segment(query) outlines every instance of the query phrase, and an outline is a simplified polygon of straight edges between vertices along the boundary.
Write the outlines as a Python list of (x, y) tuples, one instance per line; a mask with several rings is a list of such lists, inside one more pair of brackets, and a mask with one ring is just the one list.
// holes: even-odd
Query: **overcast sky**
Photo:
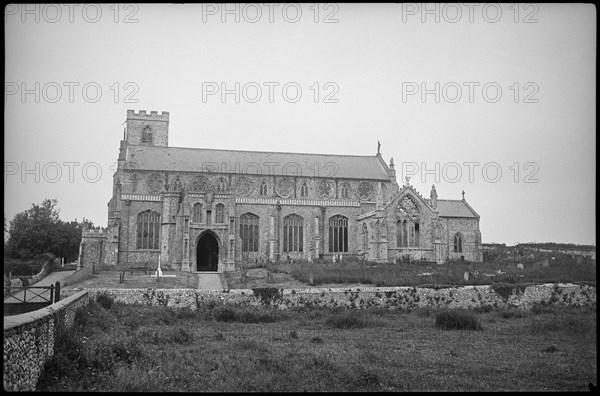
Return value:
[(520, 242), (556, 242), (595, 244), (596, 158), (595, 116), (596, 58), (596, 8), (590, 4), (453, 5), (429, 3), (393, 4), (279, 4), (267, 5), (104, 4), (100, 5), (10, 5), (5, 8), (5, 151), (4, 214), (8, 222), (18, 213), (47, 198), (57, 198), (62, 220), (87, 219), (106, 227), (107, 205), (112, 193), (112, 180), (127, 109), (170, 112), (169, 146), (264, 151), (375, 155), (379, 140), (385, 161), (393, 157), (400, 185), (408, 174), (412, 185), (427, 198), (434, 183), (440, 199), (460, 199), (464, 189), (466, 200), (479, 214), (483, 242), (513, 243)]

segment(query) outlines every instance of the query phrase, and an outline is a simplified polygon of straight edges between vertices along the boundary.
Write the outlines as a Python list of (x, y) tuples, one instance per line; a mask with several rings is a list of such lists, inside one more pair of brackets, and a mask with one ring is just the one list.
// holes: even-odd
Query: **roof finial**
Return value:
[(462, 194), (462, 199), (464, 202), (465, 198), (465, 193), (463, 189)]
[(405, 179), (406, 183), (405, 181), (405, 186), (408, 186), (409, 184), (410, 176), (406, 176)]
[(390, 159), (390, 162), (389, 167), (393, 169), (394, 167), (394, 161), (392, 156)]
[(380, 150), (381, 144), (378, 140), (378, 145), (377, 152), (378, 156), (380, 154)]

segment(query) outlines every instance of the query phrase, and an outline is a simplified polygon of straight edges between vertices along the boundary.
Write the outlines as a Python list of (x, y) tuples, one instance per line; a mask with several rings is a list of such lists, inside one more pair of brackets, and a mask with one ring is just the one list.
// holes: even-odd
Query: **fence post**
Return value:
[(50, 285), (50, 297), (49, 302), (51, 305), (54, 301), (54, 285)]
[(58, 280), (55, 284), (55, 295), (54, 302), (56, 302), (60, 301), (60, 283)]

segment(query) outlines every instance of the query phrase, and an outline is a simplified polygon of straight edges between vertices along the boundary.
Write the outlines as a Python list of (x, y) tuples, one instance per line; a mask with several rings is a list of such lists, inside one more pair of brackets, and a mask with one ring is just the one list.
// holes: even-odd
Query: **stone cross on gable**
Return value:
[(406, 184), (405, 182), (405, 186), (408, 186), (409, 184), (410, 176), (406, 176), (405, 178)]
[(465, 193), (463, 189), (462, 193), (462, 197), (463, 201), (465, 199), (464, 195), (465, 197)]

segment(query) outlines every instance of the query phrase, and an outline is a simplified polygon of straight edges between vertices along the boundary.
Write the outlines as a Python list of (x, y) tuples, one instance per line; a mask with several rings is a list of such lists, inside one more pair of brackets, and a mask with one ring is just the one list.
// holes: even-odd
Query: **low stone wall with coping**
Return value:
[(294, 307), (340, 307), (361, 309), (372, 307), (391, 309), (412, 309), (424, 307), (439, 308), (477, 308), (487, 306), (494, 308), (515, 307), (521, 309), (529, 309), (535, 304), (539, 303), (580, 306), (596, 304), (596, 286), (566, 283), (521, 286), (504, 284), (492, 286), (488, 285), (440, 288), (414, 287), (382, 287), (311, 289), (278, 289), (274, 288), (222, 290), (162, 289), (89, 289), (90, 298), (94, 298), (100, 293), (106, 293), (118, 303), (196, 309), (205, 304), (224, 304), (254, 306), (271, 306), (280, 309), (286, 309)]
[(54, 355), (54, 349), (55, 341), (60, 332), (73, 327), (76, 309), (88, 304), (88, 291), (81, 291), (69, 297), (42, 309), (18, 315), (4, 317), (4, 349), (3, 382), (5, 391), (34, 391), (43, 368), (45, 362)]

